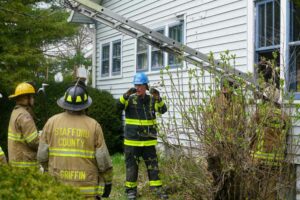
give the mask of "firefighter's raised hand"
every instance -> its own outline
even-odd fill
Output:
[[[107,197],[105,198],[109,197],[110,193],[111,193],[112,185],[111,183],[106,184],[108,183],[106,183],[104,188],[104,192],[102,196],[103,197]]]
[[[161,100],[159,91],[157,89],[153,88],[152,89],[151,87],[150,92],[154,98],[155,100],[160,101]]]
[[[130,95],[136,93],[136,88],[133,87],[131,88],[125,93],[123,94],[125,95],[123,95],[125,99],[128,99]]]

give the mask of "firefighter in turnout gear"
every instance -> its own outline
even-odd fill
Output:
[[[263,97],[261,102],[257,104],[256,109],[252,116],[252,133],[250,142],[252,162],[256,169],[256,181],[252,184],[256,184],[256,189],[251,198],[256,199],[264,199],[268,200],[279,199],[285,199],[280,197],[280,192],[278,188],[278,182],[280,175],[281,168],[289,167],[285,160],[286,144],[286,139],[290,124],[288,116],[277,102],[280,96],[280,89],[278,66],[274,65],[269,61],[263,58],[262,58],[258,65],[258,73],[264,82],[261,82],[266,85],[265,92],[269,99]]]
[[[280,107],[271,102],[266,101],[258,105],[257,109],[253,116],[252,120],[253,124],[253,134],[251,140],[251,145],[252,149],[251,154],[256,171],[257,182],[254,182],[257,188],[256,191],[258,192],[252,194],[254,199],[262,198],[268,200],[279,199],[280,191],[276,190],[279,177],[279,173],[282,167],[289,167],[284,164],[286,145],[286,138],[288,130],[288,118],[286,114],[282,111]],[[256,195],[266,194],[264,196],[256,196]]]
[[[237,156],[236,152],[240,150],[240,143],[238,141],[243,138],[243,134],[244,130],[243,126],[245,123],[244,109],[242,106],[242,99],[237,95],[235,95],[235,90],[237,89],[233,83],[223,78],[220,80],[221,89],[217,91],[215,96],[212,96],[203,114],[204,140],[205,138],[204,148],[207,153],[207,170],[211,173],[213,180],[212,186],[216,189],[213,199],[215,200],[238,199],[240,198],[239,189],[240,186],[238,178],[239,175],[235,172],[235,167],[234,163],[240,159]]]
[[[0,145],[0,166],[2,164],[6,164],[7,162],[5,155]],[[0,92],[0,98],[2,98],[2,94]]]
[[[47,172],[48,171],[53,176],[57,178],[62,182],[66,184],[72,185],[80,189],[81,193],[88,199],[101,199],[101,197],[109,197],[112,185],[112,163],[104,138],[101,126],[97,121],[91,118],[86,115],[86,109],[92,104],[92,100],[89,96],[85,88],[78,84],[76,84],[67,89],[64,96],[57,100],[57,104],[66,111],[65,112],[52,116],[45,125],[40,139],[40,143],[37,156],[38,160]]]
[[[145,90],[148,90],[148,85],[149,81],[147,76],[143,73],[138,73],[134,76],[133,83],[135,87],[130,89],[120,97],[118,106],[120,110],[125,110],[125,121],[126,125],[125,129],[124,146],[126,169],[126,181],[125,186],[128,199],[136,199],[137,195],[137,189],[138,167],[140,159],[142,157],[147,167],[151,190],[162,199],[167,199],[168,197],[162,188],[162,182],[159,176],[158,162],[155,145],[157,144],[157,140],[156,113],[164,114],[167,110],[166,106],[159,93],[156,89],[152,89],[150,94]]]
[[[38,164],[36,158],[39,139],[37,129],[33,118],[34,116],[32,109],[34,105],[34,99],[35,89],[33,85],[26,82],[18,84],[15,90],[15,93],[9,96],[10,99],[14,99],[16,101],[16,105],[12,111],[9,123],[8,132],[8,153],[9,163],[11,166],[25,168],[37,168]]]
[[[1,147],[0,148],[0,166],[2,164],[6,164],[7,163],[5,155]]]

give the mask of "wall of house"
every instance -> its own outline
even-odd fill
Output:
[[[136,0],[130,1],[112,0],[103,2],[103,6],[110,9],[123,16],[146,26],[150,28],[154,28],[167,21],[180,15],[183,15],[185,20],[185,44],[204,53],[214,52],[216,54],[229,50],[232,54],[236,54],[236,67],[241,70],[247,71],[247,0],[224,0],[220,1],[210,0],[164,0],[148,1]],[[96,87],[102,89],[108,90],[117,98],[131,86],[132,78],[135,73],[136,63],[136,40],[126,35],[124,35],[104,25],[98,24],[96,36],[97,40],[96,65]],[[121,76],[113,78],[101,78],[100,69],[101,53],[100,55],[101,42],[108,40],[115,37],[120,37],[122,40],[122,69]],[[148,73],[150,81],[154,82],[159,81],[159,71]]]

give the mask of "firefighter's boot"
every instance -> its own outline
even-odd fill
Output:
[[[137,190],[133,189],[126,189],[127,197],[128,200],[136,200],[137,198]]]
[[[161,187],[151,187],[151,190],[154,194],[155,195],[160,199],[164,199],[162,200],[168,199],[168,196],[165,190]]]

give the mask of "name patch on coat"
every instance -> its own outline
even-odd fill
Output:
[[[65,170],[61,170],[59,174],[61,179],[66,180],[86,180],[86,173],[85,171],[81,171]]]

